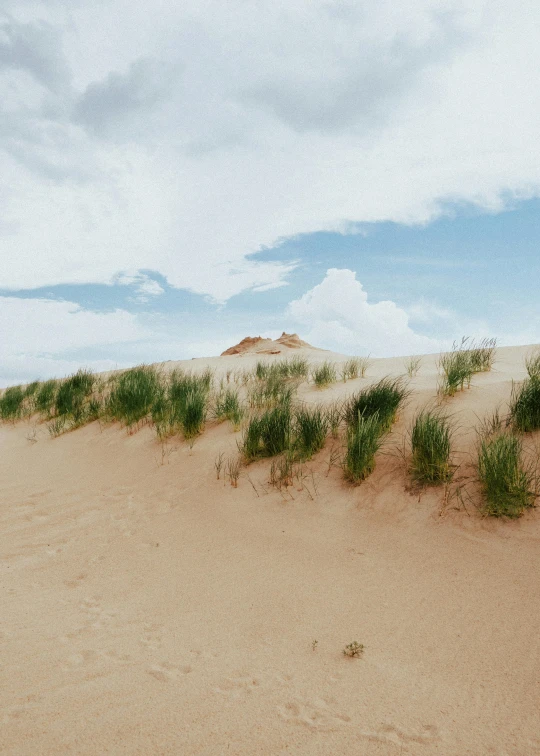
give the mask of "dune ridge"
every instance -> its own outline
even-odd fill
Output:
[[[410,380],[411,394],[369,478],[358,487],[348,485],[331,459],[337,442],[330,438],[293,486],[279,492],[268,484],[270,460],[257,461],[242,470],[237,489],[215,471],[217,455],[235,456],[239,437],[227,423],[210,425],[192,446],[176,438],[162,445],[148,425],[129,435],[121,426],[93,423],[54,439],[33,419],[0,426],[0,564],[3,588],[0,752],[10,754],[104,753],[179,754],[421,754],[517,756],[540,753],[540,609],[537,599],[540,534],[539,513],[533,508],[517,521],[483,519],[474,507],[474,485],[469,501],[435,488],[420,489],[411,483],[399,452],[416,410],[434,400],[438,380],[437,356],[424,356],[418,375]],[[457,422],[458,475],[470,480],[478,419],[509,400],[512,382],[523,379],[529,347],[498,348],[494,370],[474,376],[471,387],[448,400],[446,406]],[[333,383],[323,392],[304,382],[298,397],[308,405],[340,399],[385,376],[404,373],[403,358],[372,360],[366,378]],[[165,364],[166,370],[213,368],[221,378],[239,366],[250,368],[261,358],[262,338],[242,353]],[[297,347],[281,344],[280,355],[306,355],[313,364],[329,359],[342,363],[347,358],[303,344]],[[354,640],[366,646],[361,659],[346,658],[342,649]]]

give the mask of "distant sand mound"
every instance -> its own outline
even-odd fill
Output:
[[[265,339],[260,336],[254,337],[246,337],[237,344],[224,351],[221,356],[233,355],[249,353],[268,354],[279,354],[290,349],[297,349],[304,348],[317,349],[304,341],[296,334],[288,334],[284,331],[281,336],[277,340]]]

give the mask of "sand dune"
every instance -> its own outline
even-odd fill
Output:
[[[471,501],[411,487],[398,451],[415,409],[434,398],[437,380],[436,357],[425,357],[419,375],[411,380],[412,395],[369,479],[357,488],[346,485],[338,468],[329,466],[333,441],[306,467],[304,481],[281,493],[268,486],[269,461],[256,462],[244,470],[237,489],[215,478],[214,461],[218,453],[234,454],[238,437],[227,424],[211,425],[192,447],[177,439],[162,448],[148,426],[131,436],[118,426],[92,424],[53,440],[35,420],[0,426],[0,567],[2,571],[0,751],[6,754],[192,754],[212,756],[249,754],[507,756],[540,755],[540,608],[538,597],[540,566],[540,514],[534,509],[515,522],[482,518]],[[476,418],[509,398],[512,379],[523,379],[525,347],[499,349],[493,372],[476,375],[470,389],[453,397],[446,406],[456,419],[459,474],[465,482],[473,475],[470,463]],[[303,383],[299,395],[308,402],[330,401],[387,374],[403,374],[403,359],[374,360],[366,378],[335,384],[321,392]],[[257,353],[165,364],[225,371],[254,364]],[[354,639],[366,645],[362,659],[345,658],[341,650]],[[343,358],[302,345],[293,352],[318,360]]]

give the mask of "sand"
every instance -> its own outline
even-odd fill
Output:
[[[51,440],[45,426],[26,421],[0,427],[0,560],[2,595],[1,627],[0,750],[3,754],[191,754],[200,756],[258,754],[506,756],[540,755],[540,513],[534,509],[515,522],[482,519],[471,500],[464,505],[437,490],[419,491],[411,487],[397,451],[416,407],[433,398],[436,385],[435,358],[426,358],[419,375],[411,381],[413,394],[369,480],[357,488],[344,484],[338,467],[329,467],[332,440],[310,465],[304,483],[281,493],[268,486],[269,461],[252,464],[241,476],[237,490],[215,476],[214,461],[219,452],[234,453],[237,437],[228,424],[210,426],[192,448],[176,439],[163,452],[150,427],[130,436],[121,427],[94,424]],[[469,464],[475,419],[509,397],[511,380],[524,377],[524,348],[500,349],[493,372],[476,376],[471,389],[448,401],[459,425],[457,440],[463,482],[473,474]],[[351,393],[379,376],[403,372],[403,360],[376,360],[365,379],[336,384],[322,392],[304,385],[300,394],[308,401],[328,400]],[[245,355],[187,362],[189,367],[219,366],[221,370],[249,366],[256,357]],[[362,659],[344,657],[343,646],[355,640],[366,645]]]

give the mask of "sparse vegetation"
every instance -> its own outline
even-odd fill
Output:
[[[87,370],[79,370],[78,372],[61,382],[56,394],[55,403],[55,411],[57,415],[61,415],[72,416],[77,422],[82,418],[84,411],[84,405],[85,401],[92,391],[95,379],[93,373]]]
[[[540,378],[540,349],[526,356],[525,363],[526,369],[528,374],[530,378]]]
[[[214,414],[216,419],[219,421],[229,420],[235,428],[238,428],[243,418],[244,412],[239,399],[238,391],[228,387],[224,390],[220,391],[215,400]]]
[[[435,410],[423,410],[416,417],[410,434],[411,440],[412,453],[410,469],[413,479],[422,484],[439,484],[449,481],[453,475],[450,463],[451,445],[451,428],[447,417]]]
[[[382,379],[377,383],[355,394],[346,402],[343,412],[346,421],[349,426],[353,426],[358,422],[359,418],[368,419],[376,415],[382,431],[388,430],[396,419],[398,411],[407,397],[409,393],[402,379],[387,378]]]
[[[295,447],[299,455],[303,459],[309,459],[324,446],[328,432],[329,422],[328,416],[323,407],[317,406],[310,408],[305,406],[296,410],[294,418],[295,442]]]
[[[406,372],[409,378],[416,377],[418,373],[421,366],[422,360],[421,356],[409,356],[405,361],[405,366]]]
[[[107,411],[111,418],[125,423],[128,428],[146,418],[151,412],[154,405],[162,396],[162,391],[160,383],[160,377],[156,369],[150,366],[141,365],[126,371],[120,375],[113,386],[107,405]]]
[[[510,421],[517,430],[523,432],[530,432],[540,429],[540,376],[534,376],[527,379],[520,384],[513,384],[510,405]]]
[[[313,381],[318,388],[321,389],[326,387],[337,380],[337,373],[335,364],[331,362],[325,361],[313,369],[312,376]]]
[[[21,386],[13,386],[6,389],[0,398],[0,418],[3,420],[15,420],[20,418],[23,412],[23,404],[25,397],[25,393]]]
[[[459,390],[463,390],[465,386],[470,387],[472,377],[475,373],[490,371],[494,361],[496,349],[496,339],[484,339],[477,344],[473,341],[469,341],[469,337],[463,337],[459,344],[454,343],[451,351],[440,356],[439,363],[439,369],[441,373],[441,379],[438,392],[445,396],[453,396]]]
[[[350,379],[356,379],[359,377],[364,378],[370,363],[368,357],[354,357],[347,360],[342,366],[341,371],[341,375],[344,382]]]
[[[35,407],[37,411],[50,418],[55,402],[55,398],[58,387],[58,381],[54,379],[50,379],[40,384],[35,396]]]
[[[357,641],[354,641],[349,644],[343,649],[343,655],[353,658],[361,657],[365,649],[365,646]]]
[[[241,459],[238,455],[233,458],[228,458],[226,470],[230,482],[232,487],[237,488],[241,470]]]
[[[372,473],[375,467],[375,455],[381,446],[384,435],[384,430],[377,413],[364,418],[359,412],[357,422],[349,425],[347,432],[347,447],[343,462],[343,467],[345,478],[355,484],[359,484]]]
[[[251,461],[260,456],[274,456],[287,450],[291,447],[292,431],[292,411],[289,402],[265,412],[260,416],[252,416],[249,421],[245,430],[240,448],[246,460]]]
[[[481,438],[478,451],[478,472],[485,498],[484,513],[491,516],[516,518],[521,516],[526,509],[533,506],[538,492],[538,484],[536,471],[524,462],[522,439],[516,434],[509,432],[501,432],[492,437]]]

